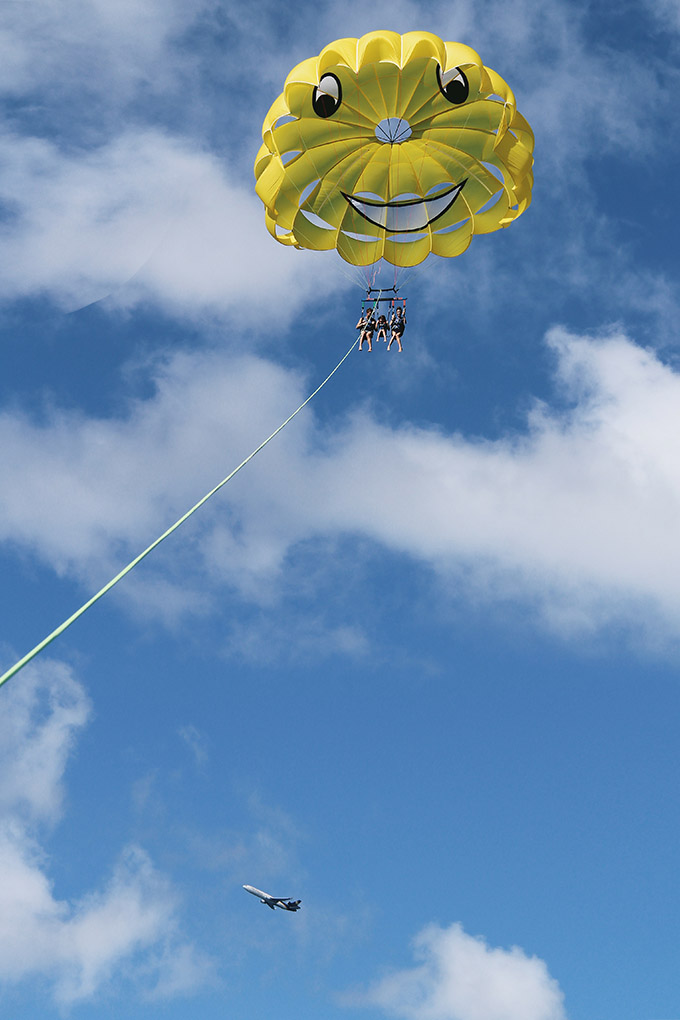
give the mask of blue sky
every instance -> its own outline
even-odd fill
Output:
[[[10,666],[227,473],[304,399],[352,343],[361,296],[334,255],[286,250],[267,235],[251,172],[263,118],[290,68],[334,39],[378,29],[425,29],[472,46],[510,85],[536,134],[534,204],[509,230],[475,239],[463,258],[427,261],[408,282],[409,318],[404,354],[353,355],[312,404],[221,493],[0,693],[0,1006],[9,1017],[272,1018],[279,1020],[678,1020],[677,954],[680,593],[680,373],[677,350],[676,105],[680,19],[676,3],[457,2],[308,4],[227,4],[214,0],[0,1],[0,567],[2,668]],[[242,891],[243,882],[303,900],[299,914],[271,913]]]

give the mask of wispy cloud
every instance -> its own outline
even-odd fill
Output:
[[[206,3],[184,4],[176,0],[121,0],[114,5],[97,0],[76,0],[67,6],[55,0],[31,0],[31,2],[3,3],[0,7],[0,90],[15,96],[34,96],[43,89],[47,92],[46,105],[53,117],[51,127],[64,128],[75,103],[79,110],[78,122],[70,126],[75,135],[83,128],[91,132],[110,106],[118,107],[118,115],[139,89],[158,94],[176,84],[186,66],[186,61],[176,44],[183,31],[210,6]]]
[[[179,735],[190,751],[194,759],[195,764],[200,767],[206,763],[209,753],[207,746],[208,742],[205,734],[192,724],[186,724],[180,728]]]
[[[258,790],[248,789],[241,792],[247,806],[246,823],[239,829],[226,829],[209,831],[187,830],[180,834],[180,840],[185,843],[193,865],[201,870],[226,874],[232,884],[279,881],[284,878],[288,881],[299,879],[301,868],[299,861],[299,848],[304,839],[304,834],[288,812],[277,805],[265,801]]]
[[[651,16],[659,20],[663,28],[670,29],[680,32],[680,8],[674,0],[646,0],[645,6],[649,12]]]
[[[370,638],[363,627],[356,623],[338,623],[319,613],[315,618],[306,614],[303,620],[272,619],[270,613],[264,612],[257,619],[246,624],[243,620],[229,629],[225,645],[225,652],[230,657],[240,658],[259,665],[270,665],[290,662],[317,661],[338,656],[352,660],[365,659],[371,648]]]

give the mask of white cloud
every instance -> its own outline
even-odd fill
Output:
[[[47,427],[37,426],[24,415],[7,412],[0,417],[1,454],[5,480],[0,535],[8,540],[33,545],[60,570],[105,556],[121,542],[139,542],[154,535],[161,520],[168,524],[216,482],[216,466],[226,474],[291,411],[289,400],[296,398],[301,384],[285,370],[255,358],[180,354],[155,367],[156,396],[149,401],[134,402],[123,420],[100,421],[77,414],[54,413]],[[261,567],[265,570],[271,561],[263,550]]]
[[[490,946],[482,939],[468,935],[458,923],[446,928],[431,924],[419,934],[414,943],[417,966],[389,974],[374,984],[364,995],[352,997],[353,1004],[378,1007],[388,1015],[411,1020],[566,1020],[561,990],[542,960],[534,956],[528,957],[518,946],[507,950]]]
[[[247,598],[276,600],[275,581],[292,546],[303,540],[356,534],[421,560],[479,600],[528,600],[556,628],[583,630],[618,620],[664,626],[675,636],[680,629],[680,579],[666,564],[680,553],[680,456],[670,438],[678,429],[680,375],[654,355],[618,333],[598,338],[578,337],[556,328],[548,338],[556,359],[557,407],[535,403],[524,431],[492,441],[412,427],[389,428],[364,409],[337,424],[332,434],[320,432],[310,411],[299,417],[173,541],[171,556],[147,561],[139,570],[142,585],[171,582],[176,568],[187,607],[193,587],[207,597],[211,588],[228,582]],[[14,411],[0,415],[0,455],[5,488],[0,520],[0,537],[30,550],[57,569],[88,577],[123,561],[122,549],[132,555],[228,472],[301,401],[301,377],[259,359],[214,353],[176,355],[156,370],[157,393],[149,400],[132,403],[126,419],[102,421],[55,412],[41,425]]]
[[[85,94],[91,102],[97,99],[100,105],[112,98],[121,105],[140,86],[161,91],[169,85],[181,66],[171,42],[208,4],[187,4],[172,0],[116,0],[115,4],[100,0],[71,0],[67,5],[55,0],[28,0],[0,4],[2,31],[0,35],[0,89],[9,93],[20,94],[42,88],[54,89],[62,102],[72,93]],[[48,102],[57,98],[53,93]]]
[[[210,976],[211,966],[194,948],[182,941],[177,928],[176,896],[167,880],[156,871],[147,854],[139,846],[125,848],[106,887],[71,903],[56,898],[48,874],[48,859],[38,840],[41,828],[58,820],[63,792],[63,774],[76,737],[88,719],[89,703],[82,687],[63,664],[44,659],[39,665],[26,667],[20,679],[3,691],[3,710],[0,720],[0,854],[3,864],[0,874],[0,981],[10,984],[40,976],[51,982],[55,1002],[66,1006],[92,996],[124,969],[127,976],[139,977],[152,994],[175,994],[204,983]]]
[[[3,691],[3,710],[0,714],[0,809],[4,815],[16,816],[29,823],[55,821],[60,815],[64,793],[62,780],[67,760],[73,749],[77,735],[89,718],[90,703],[82,687],[73,677],[69,669],[58,662],[44,662],[38,672],[25,668],[25,682],[15,684]]]
[[[258,321],[265,310],[276,311],[277,329],[324,278],[330,284],[335,262],[332,256],[315,263],[315,273],[305,272],[310,253],[293,252],[273,243],[265,229],[263,210],[251,187],[231,182],[225,167],[214,157],[155,129],[125,132],[108,143],[85,152],[62,151],[51,141],[8,134],[2,139],[3,161],[0,170],[0,197],[9,215],[0,225],[0,260],[3,266],[0,295],[6,299],[42,292],[64,307],[74,308],[112,294],[112,305],[128,307],[140,301],[155,302],[176,313],[201,310],[202,316],[230,311],[242,325],[254,317],[241,307],[250,301],[258,307]]]

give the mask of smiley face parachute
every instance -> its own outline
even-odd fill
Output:
[[[397,33],[382,31],[332,42],[316,57],[302,61],[287,77],[283,92],[270,108],[263,125],[263,142],[255,161],[256,192],[264,203],[267,228],[279,243],[315,250],[336,250],[347,263],[368,267],[382,258],[396,267],[416,266],[431,253],[446,257],[463,254],[475,233],[488,233],[508,225],[526,209],[531,201],[533,134],[525,118],[517,111],[513,93],[500,75],[484,65],[474,49],[424,32]]]

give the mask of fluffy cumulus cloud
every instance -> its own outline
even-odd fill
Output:
[[[263,226],[262,209],[250,186],[231,181],[226,167],[215,158],[157,129],[126,131],[105,144],[82,151],[63,151],[52,141],[9,134],[0,139],[4,154],[0,175],[0,245],[0,259],[4,268],[0,285],[0,297],[7,299],[43,293],[65,308],[75,308],[110,295],[113,304],[128,306],[140,301],[153,301],[176,313],[194,310],[232,313],[263,292],[263,279],[269,282],[257,305],[276,307],[279,325],[321,281],[334,275],[328,258],[312,273],[300,272],[310,253],[295,253],[272,243]]]
[[[181,354],[161,366],[156,375],[157,394],[151,400],[135,403],[124,420],[100,421],[77,414],[56,414],[46,429],[36,425],[28,417],[6,413],[2,418],[4,466],[17,483],[5,490],[0,531],[4,538],[32,546],[37,540],[42,554],[62,571],[99,558],[122,540],[138,542],[153,535],[159,520],[177,515],[215,482],[215,466],[231,468],[291,411],[290,401],[298,398],[301,382],[281,368],[251,357],[233,359],[222,356]],[[264,533],[252,570],[269,568],[272,558],[266,553],[267,537]],[[43,527],[51,515],[53,527]]]
[[[550,975],[544,962],[535,956],[528,956],[517,946],[508,950],[491,947],[482,939],[468,935],[458,923],[447,928],[431,925],[424,929],[415,940],[416,966],[392,973],[375,983],[366,994],[354,1000],[356,1004],[378,1007],[388,1015],[409,1020],[566,1020],[560,987]]]
[[[303,539],[359,535],[418,559],[482,599],[528,600],[553,625],[568,630],[597,627],[612,620],[660,622],[675,636],[680,628],[680,581],[666,566],[680,551],[680,465],[676,448],[668,441],[680,408],[680,376],[652,353],[617,333],[593,339],[556,329],[547,337],[556,363],[556,405],[534,403],[523,430],[493,441],[409,426],[389,427],[365,409],[355,411],[326,435],[307,410],[209,505],[183,541],[174,543],[172,557],[183,569],[182,592],[189,598],[191,576],[202,590],[226,582],[257,599],[284,567],[288,550]],[[300,376],[259,358],[178,354],[157,370],[155,396],[132,404],[125,419],[104,421],[56,412],[41,424],[13,411],[0,416],[0,456],[6,487],[0,517],[0,537],[31,550],[58,570],[84,575],[120,560],[120,547],[135,551],[231,469],[299,403],[304,390]]]
[[[124,850],[106,886],[73,903],[56,898],[48,875],[46,855],[40,841],[47,827],[58,821],[63,793],[63,774],[70,752],[91,711],[84,690],[65,665],[45,659],[38,667],[27,667],[20,680],[3,692],[3,711],[0,717],[0,854],[3,864],[0,874],[0,981],[10,984],[38,976],[51,982],[55,1001],[65,1006],[92,996],[124,966],[128,975],[140,967],[154,995],[188,990],[205,979],[210,967],[190,945],[183,942],[177,933],[176,897],[168,881],[157,872],[145,851],[132,845]]]

